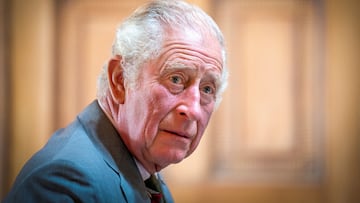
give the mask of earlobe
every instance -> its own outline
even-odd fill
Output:
[[[108,79],[110,92],[112,97],[115,102],[119,104],[123,104],[125,101],[125,91],[123,73],[123,68],[121,64],[121,61],[122,57],[118,55],[116,55],[109,60],[108,65]]]

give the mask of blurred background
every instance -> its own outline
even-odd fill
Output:
[[[179,164],[168,167],[163,172],[177,202],[192,202],[301,203],[360,203],[360,79],[359,39],[360,33],[360,2],[352,0],[188,0],[201,7],[211,15],[223,30],[227,43],[230,74],[230,83],[220,107],[214,114],[201,144],[193,155]],[[0,199],[4,197],[25,161],[45,144],[47,140],[56,129],[65,126],[89,103],[95,99],[97,74],[109,57],[116,26],[145,0],[0,0]]]

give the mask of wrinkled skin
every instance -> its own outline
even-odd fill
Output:
[[[216,92],[219,86],[222,68],[221,48],[217,40],[207,35],[200,37],[198,33],[183,30],[179,31],[168,30],[168,34],[159,57],[144,64],[140,73],[137,87],[133,89],[127,89],[123,83],[121,65],[121,56],[117,56],[110,60],[108,71],[110,82],[111,97],[108,98],[108,108],[114,124],[128,148],[141,164],[151,173],[159,171],[170,164],[179,162],[188,156],[195,150],[199,143],[213,111],[216,97]]]

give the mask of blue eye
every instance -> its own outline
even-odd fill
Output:
[[[212,85],[205,85],[200,88],[201,94],[201,100],[203,104],[208,104],[214,101],[215,101],[216,95],[216,88]]]
[[[212,94],[213,92],[212,88],[209,86],[207,86],[203,88],[203,92],[205,92],[207,94]]]
[[[215,94],[215,89],[211,86],[206,86],[202,87],[201,91],[205,93],[206,94]]]
[[[186,79],[183,75],[175,73],[174,74],[168,75],[164,81],[164,83],[163,83],[169,90],[171,92],[175,94],[177,94],[183,91],[185,87]]]
[[[173,76],[172,75],[170,79],[172,83],[176,84],[180,84],[182,81],[181,82],[181,77],[176,75]]]

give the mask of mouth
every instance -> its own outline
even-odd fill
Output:
[[[188,139],[191,139],[192,136],[186,133],[173,131],[167,130],[162,130],[165,132],[169,134],[172,134],[176,136]]]

